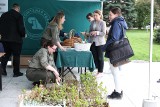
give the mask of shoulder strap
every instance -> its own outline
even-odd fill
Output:
[[[122,35],[121,39],[126,38],[128,38],[124,29],[124,28],[121,23],[118,22],[119,25],[122,29]]]

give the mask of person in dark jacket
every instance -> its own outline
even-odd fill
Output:
[[[20,56],[22,47],[23,39],[25,36],[25,29],[23,20],[23,16],[20,13],[20,6],[16,3],[12,5],[12,9],[7,12],[3,13],[0,19],[0,34],[1,36],[0,41],[2,42],[4,49],[5,55],[2,57],[1,62],[1,66],[3,70],[2,75],[7,75],[6,68],[7,63],[11,56],[12,54],[13,56],[13,73],[14,73],[13,77],[23,76],[22,75],[24,74],[20,72],[19,64],[20,66]]]
[[[123,34],[122,26],[126,32],[126,29],[128,29],[127,24],[123,17],[121,15],[121,9],[117,7],[115,7],[111,9],[109,13],[109,18],[111,27],[109,31],[108,37],[106,43],[103,47],[102,50],[105,51],[106,51],[105,57],[109,58],[108,54],[107,56],[107,52],[106,48],[110,46],[110,45],[116,41],[120,41],[118,40],[122,39],[122,32]],[[115,67],[110,63],[110,66],[111,70],[114,80],[115,85],[115,89],[110,96],[109,94],[108,97],[108,98],[115,99],[121,99],[123,95],[123,92],[121,88],[121,82],[120,84],[121,79],[120,78],[120,73],[119,75],[121,68],[121,66]]]

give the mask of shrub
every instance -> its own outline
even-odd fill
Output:
[[[156,30],[154,36],[154,42],[158,43],[159,45],[160,43],[160,28]]]
[[[41,106],[50,105],[54,106],[59,104],[63,105],[63,101],[65,101],[67,107],[109,107],[109,105],[103,95],[106,95],[106,89],[102,87],[102,83],[98,84],[95,77],[89,72],[85,73],[87,74],[81,74],[81,81],[71,80],[65,81],[64,80],[63,85],[59,86],[55,84],[54,84],[50,87],[45,87],[42,85],[34,87],[31,91],[24,91],[22,97],[21,95],[21,100],[22,100],[24,105],[36,105]]]

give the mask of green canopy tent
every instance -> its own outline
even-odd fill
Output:
[[[79,32],[88,30],[89,28],[90,23],[86,20],[86,17],[87,13],[92,12],[97,9],[101,9],[102,7],[101,1],[99,0],[76,0],[72,1],[66,0],[45,0],[47,1],[41,0],[9,0],[8,2],[9,10],[14,2],[20,4],[21,8],[21,13],[23,16],[26,29],[27,36],[24,40],[22,52],[22,55],[33,55],[40,47],[40,39],[44,31],[44,30],[47,26],[50,19],[59,11],[64,11],[66,18],[66,20],[64,24],[64,28],[63,31],[68,32],[72,29],[75,29],[79,34]]]

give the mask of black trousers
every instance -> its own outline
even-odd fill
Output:
[[[95,46],[95,42],[93,42],[91,46],[90,51],[92,52],[94,60],[96,67],[97,68],[99,73],[102,73],[103,72],[104,62],[104,58],[102,49],[102,45],[100,46]]]
[[[19,64],[20,66],[20,56],[22,48],[22,43],[7,42],[2,42],[4,49],[5,55],[2,57],[1,62],[2,67],[5,72],[6,72],[6,67],[7,63],[9,60],[11,56],[12,54],[13,56],[13,72],[14,74],[18,74],[20,71]]]

